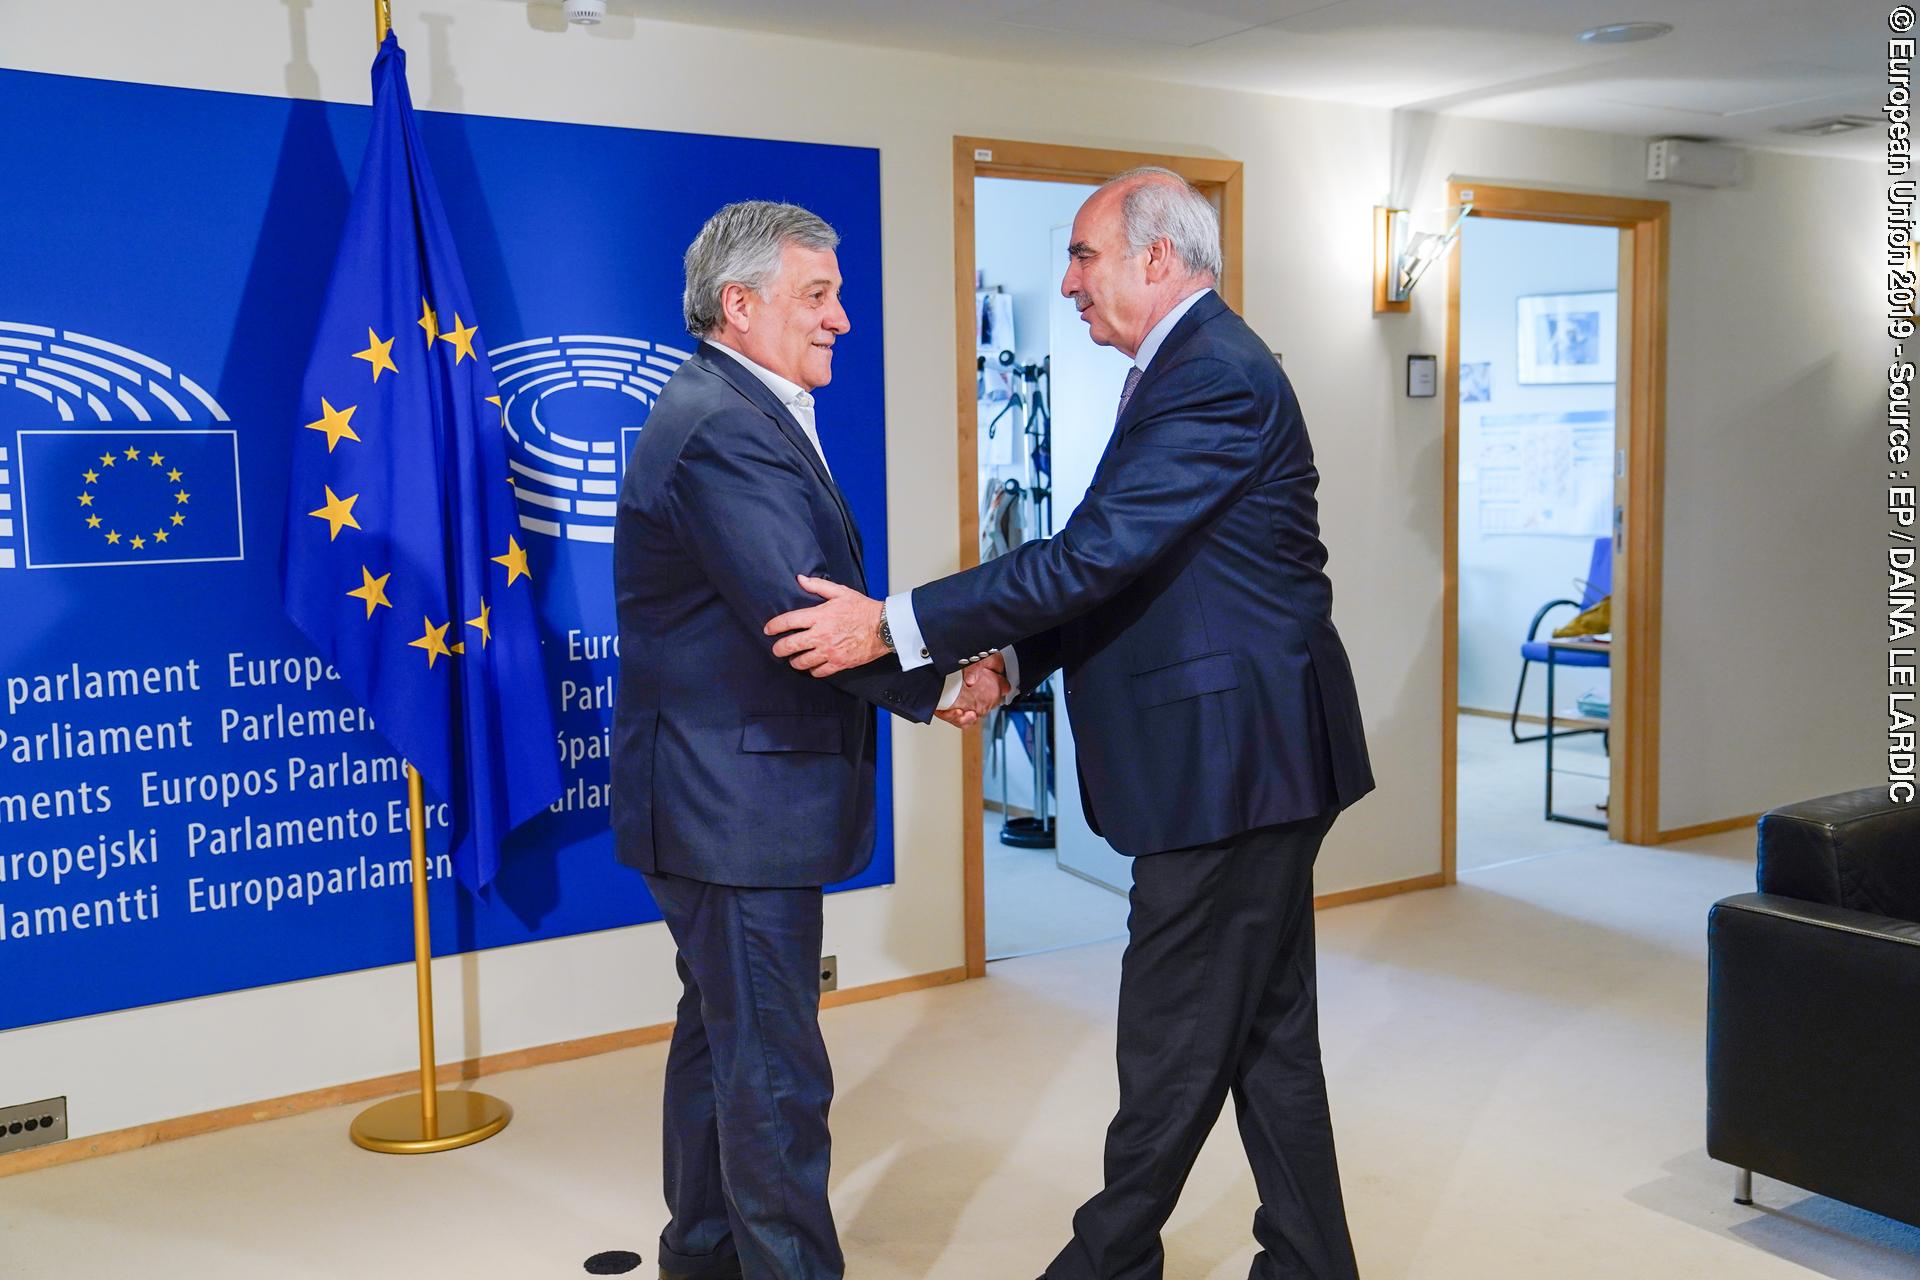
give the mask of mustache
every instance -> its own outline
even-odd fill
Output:
[[[1092,305],[1093,300],[1087,293],[1077,291],[1069,295],[1069,299],[1079,311],[1083,311]]]

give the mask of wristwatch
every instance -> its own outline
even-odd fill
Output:
[[[883,606],[878,627],[878,637],[886,652],[895,653],[896,649],[885,608]]]

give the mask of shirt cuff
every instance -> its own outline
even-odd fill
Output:
[[[940,697],[935,711],[945,711],[953,706],[962,690],[964,677],[962,672],[957,671],[946,675]]]
[[[894,643],[896,656],[903,671],[931,665],[931,655],[914,612],[910,591],[890,595],[882,608]]]
[[[1002,703],[1003,707],[1020,694],[1021,689],[1019,661],[1016,648],[1011,645],[999,650],[1005,666],[1005,676],[1010,689]]]

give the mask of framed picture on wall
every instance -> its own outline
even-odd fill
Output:
[[[1522,384],[1602,384],[1616,381],[1617,295],[1613,290],[1580,293],[1522,296],[1517,299],[1518,323],[1517,381]]]
[[[1491,361],[1460,363],[1459,370],[1459,383],[1461,403],[1482,403],[1491,401]]]

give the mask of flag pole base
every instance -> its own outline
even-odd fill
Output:
[[[511,1119],[512,1109],[506,1102],[481,1092],[436,1090],[437,1119],[429,1133],[423,1119],[420,1094],[416,1092],[385,1100],[359,1113],[350,1127],[351,1140],[362,1149],[388,1154],[423,1154],[452,1150],[478,1143],[502,1131]]]

